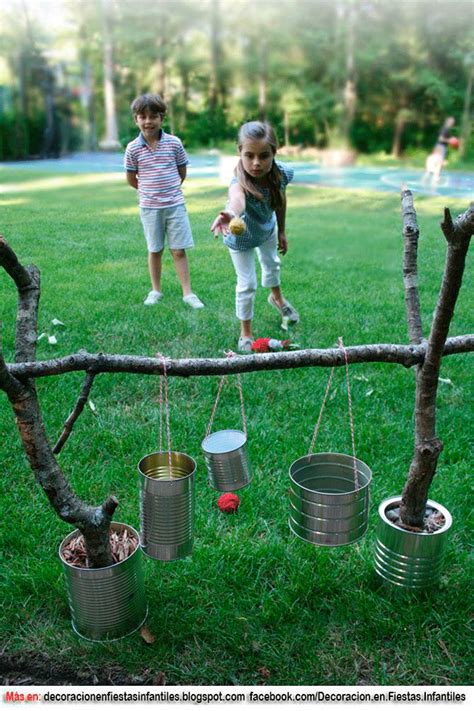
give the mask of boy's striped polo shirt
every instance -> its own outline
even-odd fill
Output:
[[[138,181],[139,205],[145,208],[160,208],[176,206],[184,203],[184,198],[181,188],[181,179],[177,167],[187,165],[189,161],[180,139],[161,130],[161,135],[155,149],[151,148],[140,132],[138,137],[127,145],[124,161],[126,171],[136,172]]]

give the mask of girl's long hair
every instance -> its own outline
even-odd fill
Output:
[[[276,136],[274,131],[270,124],[258,121],[252,121],[242,125],[238,134],[238,149],[240,151],[245,140],[263,140],[270,146],[274,156],[275,156],[278,146]],[[282,175],[274,159],[272,165],[270,172],[266,176],[269,184],[270,196],[270,204],[273,209],[277,209],[283,205],[282,184]],[[250,193],[259,200],[263,200],[264,196],[258,185],[244,169],[242,159],[240,159],[234,171],[239,183],[246,193]]]

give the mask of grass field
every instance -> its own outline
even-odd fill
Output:
[[[254,481],[242,493],[239,515],[225,518],[216,508],[217,493],[208,487],[200,446],[216,394],[217,378],[173,379],[170,383],[172,446],[193,456],[198,463],[194,554],[188,559],[167,564],[144,559],[149,607],[148,626],[157,639],[150,647],[136,634],[115,643],[90,644],[73,635],[57,548],[70,528],[56,517],[28,467],[6,397],[0,392],[0,425],[3,463],[1,480],[1,647],[3,660],[49,660],[77,671],[115,668],[142,681],[163,671],[168,684],[237,685],[470,684],[467,610],[471,586],[468,550],[473,421],[472,354],[444,359],[438,401],[438,433],[445,445],[430,496],[449,508],[455,519],[441,585],[430,595],[406,595],[386,589],[373,572],[372,556],[378,502],[402,490],[413,449],[414,372],[395,365],[373,364],[350,367],[357,453],[374,471],[369,531],[360,544],[336,549],[320,549],[293,538],[287,526],[288,465],[307,451],[328,373],[320,368],[243,375]],[[36,356],[41,360],[78,351],[155,355],[158,350],[171,357],[216,356],[235,346],[239,328],[234,316],[234,273],[226,249],[209,234],[209,223],[224,203],[225,191],[217,182],[189,181],[184,188],[197,248],[190,255],[193,288],[207,305],[200,313],[185,308],[168,253],[165,259],[162,303],[149,309],[141,304],[148,290],[146,256],[135,196],[119,175],[57,177],[13,170],[2,171],[2,231],[24,264],[37,263],[42,273],[39,331],[57,335],[56,347],[41,339]],[[283,290],[302,315],[291,336],[303,347],[332,347],[341,334],[346,344],[407,342],[401,264],[403,251],[399,197],[393,194],[294,187],[289,190],[288,230],[290,249],[283,261]],[[98,414],[86,408],[58,460],[79,494],[93,504],[114,493],[121,503],[115,518],[139,527],[137,463],[142,456],[158,448],[158,380],[149,376],[99,375],[91,395]],[[445,242],[439,227],[445,200],[421,197],[416,203],[421,233],[419,252],[420,292],[425,333],[434,308],[444,264]],[[81,373],[37,380],[37,386],[50,439],[55,442],[80,390]],[[319,451],[350,451],[350,437],[342,370],[336,373],[336,396],[329,402],[319,439]],[[0,274],[3,355],[12,361],[16,292],[4,273]],[[450,335],[472,332],[472,267],[469,260]],[[266,292],[258,288],[254,336],[281,336],[277,314],[266,304]],[[215,428],[241,426],[237,389],[228,386],[217,414]],[[453,215],[468,208],[466,204],[452,203]],[[50,325],[54,317],[66,323],[61,331]]]

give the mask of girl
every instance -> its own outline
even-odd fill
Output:
[[[285,192],[286,186],[293,178],[293,170],[275,161],[277,146],[275,134],[270,124],[254,121],[243,124],[238,133],[238,147],[240,158],[230,185],[228,202],[224,211],[220,212],[210,228],[216,237],[222,233],[237,275],[236,298],[236,314],[242,325],[237,349],[245,354],[251,352],[252,339],[252,322],[257,281],[254,254],[256,249],[262,272],[262,286],[271,288],[267,302],[278,310],[282,316],[295,323],[299,321],[299,314],[283,296],[280,287],[280,261],[277,250],[283,255],[288,251],[288,244],[285,232],[286,201]],[[245,222],[244,234],[232,234],[229,230],[230,221],[241,214]]]

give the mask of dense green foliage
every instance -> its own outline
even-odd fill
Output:
[[[281,140],[295,145],[326,146],[350,145],[362,152],[384,151],[399,156],[404,150],[430,149],[446,116],[455,115],[464,155],[470,151],[473,74],[474,70],[472,5],[468,0],[366,1],[346,0],[261,0],[146,0],[138,5],[125,0],[84,1],[64,0],[54,5],[64,22],[50,22],[47,0],[40,5],[29,0],[7,0],[1,12],[0,49],[4,59],[4,70],[0,60],[0,104],[22,120],[45,114],[45,103],[54,96],[58,132],[56,148],[63,152],[75,148],[81,135],[83,148],[92,148],[107,134],[104,104],[104,79],[109,71],[115,92],[110,110],[118,126],[113,138],[124,144],[136,133],[129,111],[130,102],[139,92],[161,91],[169,104],[167,129],[180,135],[189,147],[216,145],[234,137],[239,122],[264,116],[276,126]],[[42,144],[31,136],[26,148],[20,140],[14,157],[41,153]],[[5,140],[0,145],[0,158],[12,158],[12,149]]]
[[[468,438],[473,426],[472,354],[444,358],[438,401],[438,433],[445,443],[430,495],[449,508],[455,521],[440,587],[429,596],[401,596],[386,589],[374,575],[372,557],[378,504],[384,497],[401,492],[413,450],[414,373],[394,364],[357,365],[350,369],[358,454],[374,472],[369,532],[360,543],[340,549],[319,549],[295,539],[288,530],[287,470],[292,461],[306,452],[329,373],[319,368],[243,375],[254,480],[241,494],[239,515],[227,518],[216,509],[217,493],[208,487],[200,446],[216,394],[217,378],[173,379],[170,383],[172,446],[195,457],[198,465],[194,554],[188,559],[167,564],[145,560],[150,629],[158,639],[147,647],[137,634],[116,643],[90,644],[73,635],[57,549],[70,527],[58,520],[27,465],[8,402],[0,392],[3,471],[1,479],[1,646],[3,654],[50,655],[58,663],[73,663],[75,669],[118,666],[132,673],[163,671],[170,684],[402,684],[469,684],[470,678],[467,597],[471,588],[468,553],[469,481],[473,467]],[[173,357],[216,356],[235,346],[239,328],[234,316],[234,273],[226,249],[209,234],[209,224],[224,200],[224,189],[215,182],[188,181],[185,192],[197,247],[190,254],[193,285],[207,307],[197,314],[183,305],[169,255],[166,259],[162,302],[153,308],[141,304],[148,289],[145,247],[133,193],[118,175],[57,176],[3,170],[5,191],[1,198],[4,233],[23,263],[36,262],[43,276],[38,331],[57,334],[58,345],[38,342],[38,360],[79,351],[153,355],[158,350]],[[393,194],[290,187],[288,222],[290,249],[283,263],[283,289],[303,316],[291,336],[305,347],[331,347],[342,334],[347,344],[407,341],[401,264],[402,246],[399,198]],[[97,377],[91,395],[97,414],[86,408],[58,460],[80,495],[97,504],[113,492],[121,502],[115,518],[139,527],[137,463],[143,455],[158,448],[158,380],[150,376],[104,375]],[[421,232],[419,267],[423,321],[426,330],[435,304],[443,270],[445,241],[438,226],[445,200],[420,197],[416,202]],[[80,391],[81,373],[37,380],[48,435],[54,442]],[[343,372],[338,370],[336,397],[329,402],[319,440],[319,450],[347,451],[350,445]],[[12,283],[0,272],[2,336],[5,357],[12,360],[16,295]],[[473,310],[472,271],[468,265],[450,335],[470,332]],[[258,288],[255,335],[279,337],[279,320]],[[241,419],[236,388],[225,389],[215,427],[238,427]],[[66,323],[61,331],[50,325],[54,317]],[[454,215],[467,206],[450,203]]]

